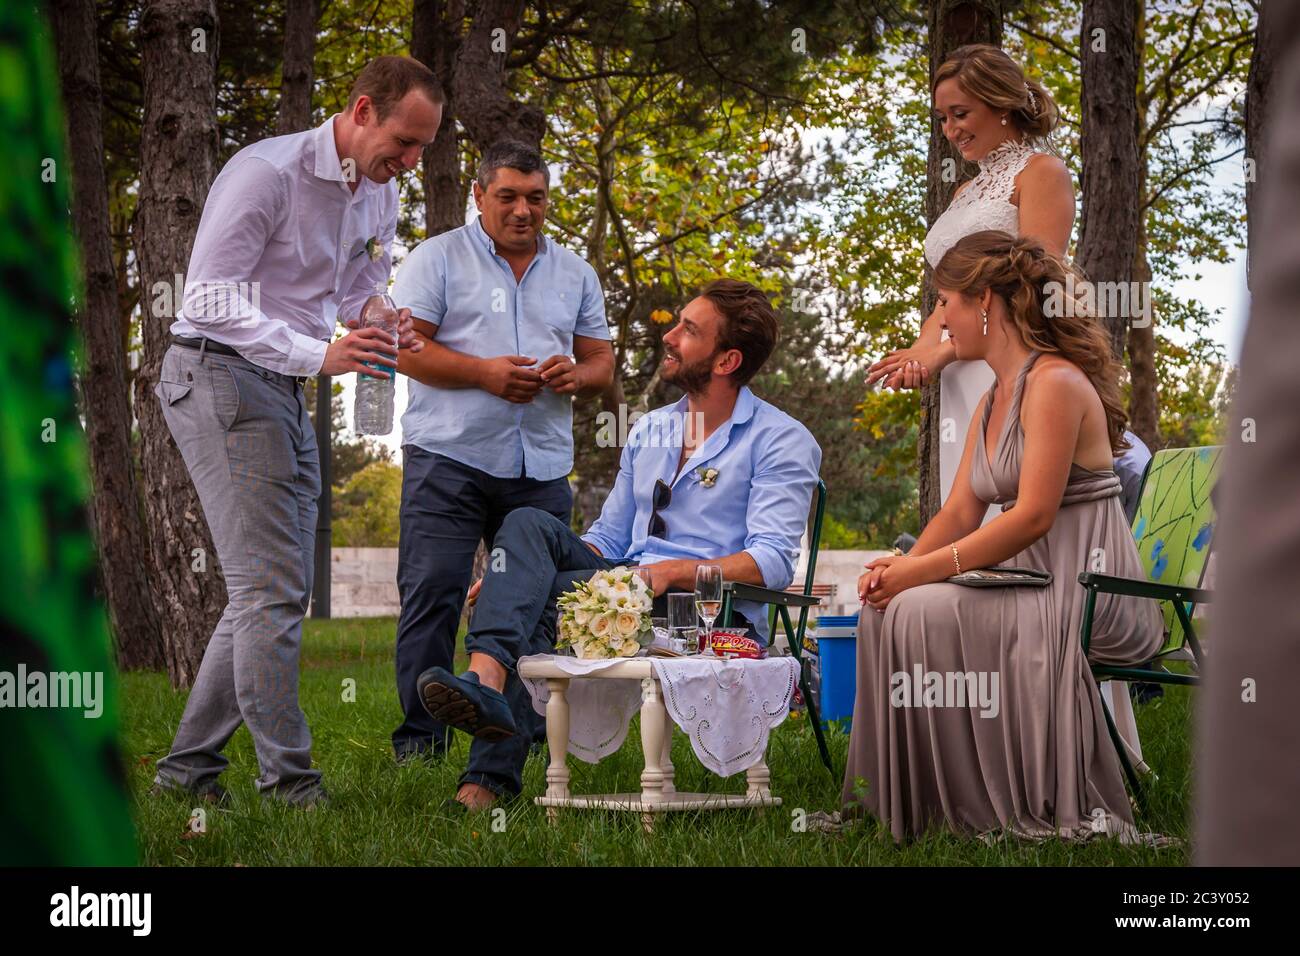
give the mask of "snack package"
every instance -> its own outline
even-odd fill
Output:
[[[715,628],[712,634],[711,647],[714,654],[722,658],[762,659],[767,657],[767,647],[755,640],[746,636],[746,631],[737,629]]]

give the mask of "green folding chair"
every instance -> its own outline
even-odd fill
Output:
[[[812,697],[802,656],[802,645],[810,609],[820,604],[820,598],[813,596],[813,586],[826,500],[826,485],[819,479],[811,532],[809,538],[809,553],[802,593],[794,593],[735,582],[725,582],[721,618],[724,627],[729,626],[733,601],[750,601],[773,605],[785,632],[791,652],[798,664],[800,676],[800,686],[822,760],[834,779],[838,780],[826,742],[818,713]],[[798,625],[793,627],[789,610],[792,606],[799,608]],[[773,626],[771,633],[774,641],[777,632]]]
[[[1203,654],[1191,618],[1196,605],[1211,601],[1211,592],[1201,588],[1214,530],[1215,516],[1210,494],[1214,486],[1222,450],[1221,445],[1163,450],[1155,454],[1146,474],[1132,529],[1147,577],[1146,581],[1092,572],[1080,573],[1078,580],[1088,591],[1081,626],[1081,644],[1086,656],[1090,647],[1097,594],[1103,593],[1160,599],[1166,638],[1158,652],[1147,661],[1130,666],[1090,665],[1097,681],[1120,680],[1187,686],[1199,685]],[[1103,696],[1102,705],[1110,735],[1140,811],[1144,811],[1142,788]],[[1191,661],[1192,674],[1169,672],[1164,663],[1176,659]]]

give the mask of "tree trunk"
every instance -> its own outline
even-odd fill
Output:
[[[1154,452],[1163,446],[1159,431],[1159,409],[1156,370],[1156,345],[1153,322],[1142,326],[1131,326],[1128,331],[1127,342],[1131,384],[1129,403],[1129,427]],[[1140,229],[1133,274],[1134,280],[1149,288],[1151,273],[1146,253],[1146,232],[1144,224]]]
[[[1156,374],[1156,348],[1154,324],[1158,317],[1153,316],[1151,323],[1141,327],[1130,326],[1127,338],[1130,377],[1129,426],[1153,452],[1160,448],[1158,401]],[[1139,107],[1137,132],[1140,149],[1138,168],[1138,194],[1141,201],[1133,269],[1133,279],[1149,289],[1152,276],[1147,256],[1146,198],[1148,185],[1148,158],[1146,145],[1148,137],[1145,103]],[[1144,86],[1145,14],[1140,9],[1136,16],[1135,43],[1137,70],[1137,89]]]
[[[1267,149],[1268,111],[1270,87],[1284,34],[1278,27],[1282,14],[1283,0],[1261,0],[1257,23],[1254,47],[1249,70],[1245,103],[1245,152],[1247,163],[1254,168],[1248,168],[1245,187],[1247,210],[1247,283],[1250,288],[1252,266],[1256,249],[1258,209],[1256,205],[1257,183],[1262,181],[1264,161]]]
[[[174,686],[189,686],[196,675],[207,642],[226,602],[226,591],[203,512],[182,459],[173,442],[154,391],[177,302],[176,276],[185,273],[201,211],[214,175],[218,141],[215,113],[215,77],[218,24],[214,0],[151,0],[144,5],[139,25],[143,87],[140,197],[133,231],[140,272],[143,353],[135,384],[135,406],[141,434],[146,508],[150,528],[153,571],[160,603],[167,668]],[[158,308],[170,298],[172,309]]]
[[[625,364],[631,330],[625,324],[616,347],[615,373],[610,385],[597,397],[575,404],[576,433],[581,437],[589,450],[583,456],[574,491],[576,516],[585,526],[594,522],[617,477],[622,447],[616,442],[603,447],[595,441],[599,413],[609,413],[620,421],[619,410],[626,402],[622,381],[628,373]],[[606,273],[605,245],[611,220],[612,192],[616,177],[616,151],[618,144],[617,108],[608,78],[598,77],[592,81],[591,99],[601,131],[596,145],[598,182],[593,199],[595,206],[586,238],[587,260],[599,277]],[[606,69],[605,50],[597,48],[594,52],[594,72],[599,73]],[[648,391],[642,395],[643,400],[649,397]]]
[[[277,121],[277,134],[282,135],[305,131],[312,126],[311,109],[314,73],[313,69],[318,11],[317,0],[287,0],[286,7],[281,75],[281,96]],[[331,404],[327,401],[316,406],[325,409],[325,419],[314,419],[319,451],[321,490],[318,500],[318,514],[314,547],[313,592],[311,596],[311,615],[316,618],[330,618],[330,563],[332,516],[332,446],[329,411]],[[331,375],[318,375],[315,381],[316,395],[331,395]]]
[[[317,17],[317,0],[286,0],[281,87],[277,133],[284,134],[307,130],[311,125],[311,106],[313,83],[313,70]]]
[[[930,0],[928,12],[929,74],[931,78],[949,55],[960,46],[972,43],[1001,44],[1004,5],[998,0]],[[921,394],[921,417],[918,442],[919,514],[922,528],[938,512],[941,502],[939,454],[941,426],[939,403],[941,373],[932,378]],[[963,160],[946,140],[937,121],[931,118],[927,161],[926,218],[927,228],[933,224],[950,202],[960,177],[943,177],[944,159],[952,160],[949,168],[962,169]],[[927,265],[921,299],[922,316],[927,316],[933,311],[937,297]],[[964,423],[958,423],[958,434],[964,434]]]
[[[539,149],[545,130],[545,117],[540,109],[513,100],[506,85],[506,59],[522,22],[527,0],[481,0],[477,7],[471,28],[459,49],[454,72],[453,92],[457,105],[458,120],[481,152],[500,140],[514,139]]]
[[[1141,209],[1139,183],[1137,13],[1133,0],[1084,0],[1081,41],[1082,69],[1081,112],[1082,194],[1082,217],[1077,263],[1091,282],[1133,282]],[[1103,316],[1116,358],[1122,363],[1130,315]],[[1094,49],[1104,42],[1104,50]]]
[[[434,236],[464,225],[467,193],[461,174],[460,151],[453,86],[465,5],[463,0],[415,0],[413,11],[411,54],[431,69],[438,78],[447,99],[434,143],[425,153],[422,172],[425,201],[426,236]]]
[[[59,0],[51,5],[68,128],[72,178],[72,209],[75,231],[81,247],[85,284],[77,316],[84,342],[85,358],[79,381],[82,412],[85,419],[93,492],[93,525],[100,558],[99,567],[120,669],[160,669],[163,665],[162,637],[148,573],[138,560],[148,550],[131,444],[131,413],[126,377],[126,361],[115,268],[112,255],[104,158],[95,10],[94,0]]]

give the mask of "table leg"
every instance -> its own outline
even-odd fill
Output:
[[[644,678],[642,683],[641,734],[645,765],[641,778],[641,801],[644,806],[652,807],[664,802],[664,774],[661,764],[666,715],[658,684],[653,678]],[[653,829],[653,813],[643,813],[643,825],[648,833]]]
[[[770,781],[770,771],[762,757],[757,763],[746,771],[747,787],[747,796],[752,800],[766,804],[771,800]]]
[[[567,698],[568,679],[549,678],[547,682],[549,693],[546,709],[546,725],[549,755],[549,763],[546,774],[548,798],[569,798],[569,773],[566,760],[569,735],[569,712]],[[558,815],[556,807],[547,807],[547,820],[554,824]]]
[[[674,724],[672,719],[664,705],[664,737],[660,765],[663,775],[663,792],[667,795],[675,793],[675,770],[671,757],[671,750]],[[663,700],[661,684],[658,688],[658,696]]]

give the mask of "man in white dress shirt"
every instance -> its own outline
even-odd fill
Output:
[[[398,345],[418,350],[407,311],[400,316],[399,341],[379,329],[359,329],[331,342],[337,321],[353,324],[368,296],[387,285],[397,216],[396,175],[415,167],[438,130],[444,98],[434,75],[415,59],[381,56],[360,72],[346,108],[313,130],[263,140],[236,153],[211,187],[196,236],[184,293],[156,390],[167,423],[194,481],[226,579],[229,602],[213,634],[170,752],[157,765],[155,791],[181,790],[215,802],[224,794],[216,779],[228,762],[221,752],[241,722],[249,726],[259,763],[258,790],[293,805],[312,807],[324,798],[320,772],[311,766],[311,735],[298,701],[298,662],[302,623],[312,588],[314,542],[320,479],[318,451],[303,395],[303,382],[316,374],[364,373],[366,362],[395,367]]]

